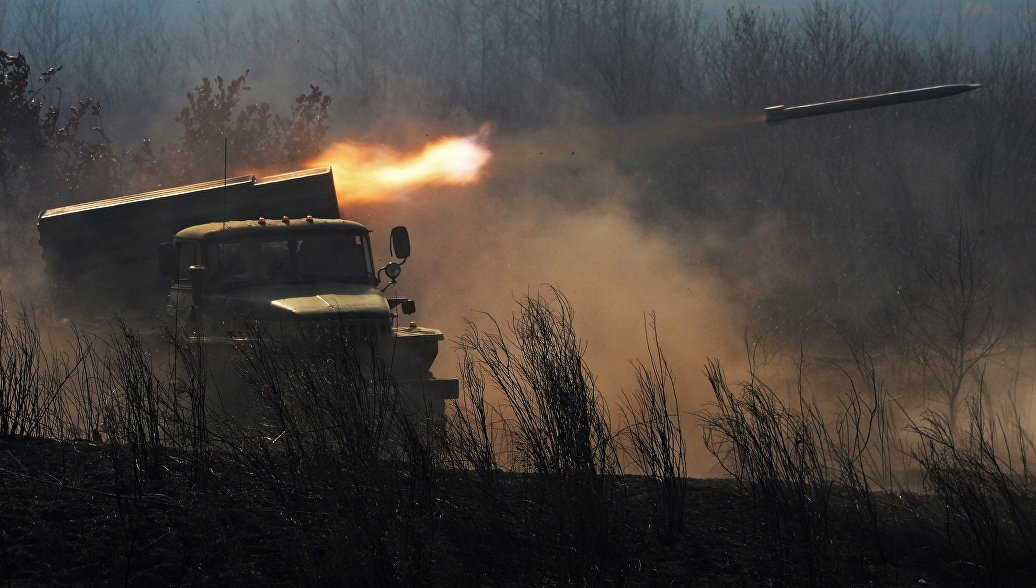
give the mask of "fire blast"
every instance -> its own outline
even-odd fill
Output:
[[[417,153],[400,153],[390,148],[353,142],[339,142],[326,149],[321,155],[306,164],[310,167],[332,166],[335,186],[340,198],[340,208],[346,198],[351,203],[359,203],[392,200],[420,187],[434,185],[463,185],[475,182],[492,155],[486,144],[489,127],[485,124],[477,134],[462,137],[450,136],[440,138],[426,145]]]

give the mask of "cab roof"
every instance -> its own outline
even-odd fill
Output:
[[[215,240],[256,235],[258,236],[290,233],[301,234],[310,232],[370,233],[369,229],[357,222],[339,219],[325,219],[297,218],[295,219],[263,219],[216,222],[192,226],[181,230],[175,235],[175,239],[208,240]]]

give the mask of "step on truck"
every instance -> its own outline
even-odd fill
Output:
[[[85,323],[117,314],[133,322],[160,314],[160,309],[214,358],[224,361],[250,332],[243,323],[264,325],[266,332],[296,330],[324,326],[342,329],[376,343],[408,405],[442,415],[446,400],[458,398],[458,380],[434,378],[430,370],[444,336],[440,330],[399,323],[399,315],[415,312],[414,300],[386,297],[385,290],[395,283],[410,252],[409,235],[403,226],[391,230],[390,252],[400,261],[375,268],[369,229],[357,222],[340,218],[331,168],[318,168],[259,178],[250,175],[59,207],[40,212],[37,226],[55,308],[64,316]]]

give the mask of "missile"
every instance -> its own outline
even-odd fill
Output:
[[[765,108],[765,121],[769,124],[778,124],[787,120],[872,108],[947,97],[980,88],[982,84],[951,84],[899,91],[875,95],[809,104],[792,106],[776,105]]]

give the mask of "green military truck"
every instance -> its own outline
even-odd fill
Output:
[[[348,328],[353,340],[375,341],[410,406],[421,406],[441,415],[446,400],[458,398],[458,380],[435,378],[430,371],[443,335],[439,330],[398,323],[398,313],[411,314],[416,309],[413,300],[385,297],[383,283],[394,284],[411,249],[406,228],[396,226],[391,235],[391,252],[402,261],[375,268],[369,230],[357,222],[341,219],[331,168],[319,168],[260,178],[245,176],[48,209],[39,215],[37,226],[55,305],[66,316],[82,321],[117,313],[132,320],[158,315],[161,309],[182,326],[190,320],[190,334],[214,357],[223,358],[251,332],[245,325],[260,324],[279,332],[323,325]]]

